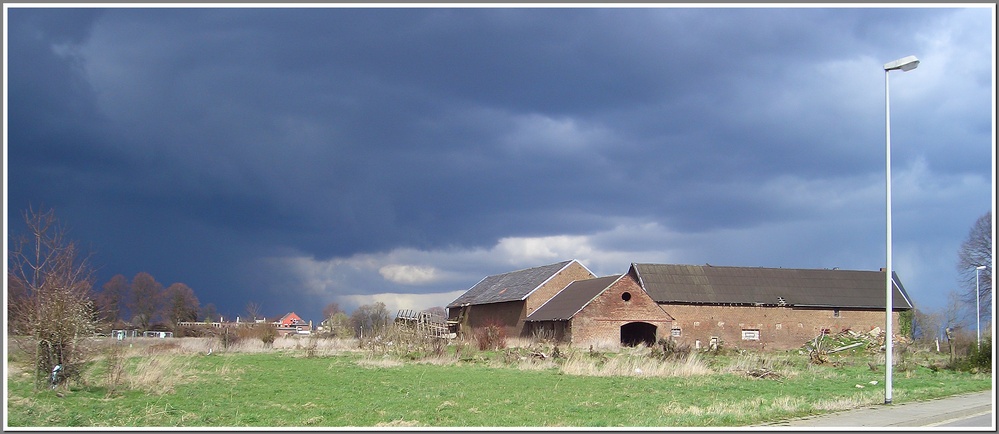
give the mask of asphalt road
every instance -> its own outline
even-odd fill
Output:
[[[934,425],[931,426],[948,427],[969,427],[990,428],[995,429],[994,418],[994,413],[990,412],[990,413],[974,416],[967,417],[956,420]]]
[[[817,416],[789,420],[761,425],[769,427],[816,427],[839,428],[866,427],[983,427],[995,432],[996,424],[994,415],[995,397],[993,390],[974,393],[927,401],[885,405],[880,405]]]

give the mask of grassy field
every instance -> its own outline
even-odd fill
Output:
[[[8,354],[8,427],[572,427],[706,427],[743,426],[883,403],[884,356],[862,352],[830,356],[829,362],[817,365],[796,351],[772,354],[698,354],[666,361],[647,348],[560,349],[560,356],[552,357],[553,348],[527,344],[506,350],[480,351],[468,345],[449,346],[435,355],[410,351],[358,350],[356,341],[278,339],[273,348],[250,344],[206,355],[211,341],[188,338],[163,341],[134,340],[125,352],[125,371],[115,392],[109,393],[106,358],[97,357],[82,379],[55,391],[35,391],[28,370]],[[901,403],[991,389],[991,374],[971,374],[931,368],[940,356],[933,353],[908,354],[895,370],[893,403]]]

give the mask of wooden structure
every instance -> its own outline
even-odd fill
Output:
[[[397,312],[395,323],[403,328],[412,332],[420,336],[434,338],[451,338],[455,336],[450,332],[448,322],[444,316],[408,309],[401,309]]]

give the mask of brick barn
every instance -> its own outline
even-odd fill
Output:
[[[492,324],[496,324],[505,327],[508,336],[525,336],[524,323],[526,318],[557,293],[576,280],[590,279],[596,277],[592,272],[575,259],[496,275],[487,276],[447,306],[449,322],[457,322],[459,332],[467,333],[476,328]]]
[[[757,349],[789,349],[798,347],[822,333],[834,334],[847,330],[863,333],[883,330],[885,326],[886,271],[866,271],[815,269],[797,269],[655,264],[632,264],[628,274],[636,280],[649,296],[674,318],[670,334],[678,343],[697,348],[718,344],[732,348]],[[914,308],[897,275],[893,273],[893,333],[899,332],[899,313]]]
[[[529,335],[553,339],[578,345],[612,342],[624,345],[653,344],[661,337],[668,337],[671,329],[672,319],[642,288],[631,274],[626,274],[574,281],[567,286],[527,317],[525,330]]]

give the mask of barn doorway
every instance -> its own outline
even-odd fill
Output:
[[[650,346],[655,344],[657,327],[655,325],[643,322],[634,322],[621,325],[621,344],[625,346],[634,346],[643,345]]]

